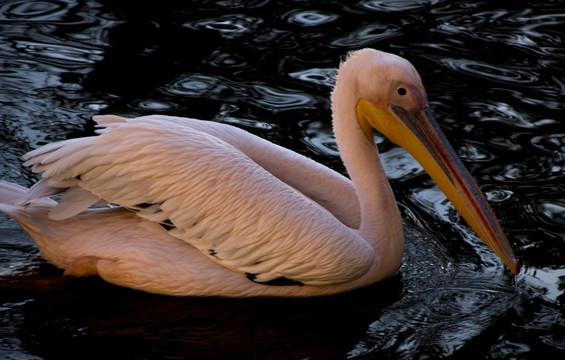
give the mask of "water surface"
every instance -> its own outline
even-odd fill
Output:
[[[398,54],[412,61],[422,76],[436,118],[489,199],[524,269],[514,279],[468,228],[413,159],[383,138],[376,138],[407,226],[406,256],[401,271],[387,282],[341,296],[307,300],[167,298],[114,287],[97,279],[69,279],[43,261],[26,235],[10,220],[0,217],[0,358],[29,359],[94,358],[105,356],[132,358],[270,358],[274,359],[335,358],[439,359],[444,358],[513,359],[561,358],[565,353],[564,287],[565,277],[565,129],[562,122],[565,93],[565,3],[552,0],[520,7],[516,2],[418,1],[367,1],[345,2],[287,1],[182,1],[147,5],[126,1],[4,1],[0,6],[0,178],[30,186],[37,177],[21,166],[20,155],[50,141],[94,134],[92,115],[110,113],[131,116],[160,113],[231,123],[344,172],[331,131],[328,97],[336,68],[348,51],[369,46]]]

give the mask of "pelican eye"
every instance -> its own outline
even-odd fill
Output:
[[[407,91],[405,88],[400,87],[397,91],[399,95],[404,96],[402,95],[406,95]]]

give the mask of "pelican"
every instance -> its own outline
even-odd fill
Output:
[[[95,116],[98,135],[48,144],[24,155],[25,164],[43,176],[31,189],[7,182],[0,184],[0,210],[15,219],[34,241],[44,258],[71,276],[97,275],[113,284],[154,293],[181,296],[222,296],[229,297],[274,296],[300,297],[330,295],[366,286],[384,279],[395,273],[401,265],[404,238],[401,217],[374,141],[374,129],[406,150],[419,162],[475,232],[516,275],[520,269],[506,237],[484,196],[447,141],[433,118],[419,74],[406,59],[370,48],[352,52],[341,64],[332,95],[333,131],[349,178],[296,153],[229,125],[192,119],[157,115],[128,119],[116,116]]]

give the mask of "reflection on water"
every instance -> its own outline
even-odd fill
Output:
[[[339,18],[339,15],[335,14],[327,13],[321,11],[315,10],[311,10],[305,11],[299,10],[297,11],[292,11],[288,16],[288,22],[291,24],[297,24],[297,25],[310,27],[311,26],[318,26],[330,23]]]
[[[347,52],[367,45],[407,57],[420,71],[436,117],[461,157],[483,188],[525,267],[521,275],[513,279],[467,227],[414,160],[378,134],[376,140],[407,224],[406,256],[400,272],[388,281],[354,293],[325,299],[289,300],[178,299],[154,296],[116,288],[95,279],[66,279],[61,272],[43,263],[27,236],[5,217],[0,218],[0,348],[1,358],[60,358],[86,347],[93,357],[116,355],[152,358],[225,358],[226,352],[234,356],[284,359],[370,356],[402,359],[470,356],[489,359],[562,357],[565,350],[564,275],[565,253],[565,136],[561,125],[565,90],[564,42],[565,6],[559,1],[532,4],[450,1],[359,1],[347,4],[309,1],[167,2],[158,5],[125,2],[69,1],[4,1],[0,6],[0,173],[0,178],[30,185],[36,177],[20,166],[19,155],[46,142],[94,133],[91,115],[113,113],[131,116],[158,112],[231,123],[344,172],[331,131],[328,99],[336,68]]]
[[[336,68],[324,69],[316,68],[312,68],[301,71],[288,74],[291,77],[303,81],[319,85],[323,85],[329,88],[334,86],[334,77],[336,72]]]
[[[441,60],[442,65],[460,72],[465,72],[483,78],[487,78],[497,82],[524,84],[529,84],[533,83],[537,80],[528,70],[522,70],[517,66],[513,68],[502,68],[496,65],[491,65],[486,63],[469,61],[468,59],[453,59],[445,58]]]
[[[396,26],[384,25],[366,25],[361,27],[350,33],[346,36],[334,40],[329,44],[334,47],[342,47],[348,49],[355,49],[365,47],[378,41],[387,39],[396,36],[400,35],[400,28]]]
[[[234,39],[243,35],[251,33],[263,22],[261,19],[249,17],[242,14],[231,14],[229,15],[221,16],[217,18],[207,19],[184,24],[185,27],[193,29],[198,29],[202,27],[219,32],[224,39]]]

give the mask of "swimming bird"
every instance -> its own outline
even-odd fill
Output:
[[[520,270],[507,239],[483,194],[442,133],[432,115],[420,76],[408,61],[395,55],[371,49],[363,49],[352,53],[340,65],[331,97],[334,135],[349,178],[294,152],[227,124],[177,117],[155,115],[129,119],[108,115],[95,117],[99,135],[50,143],[26,154],[24,164],[43,176],[31,189],[7,182],[0,183],[0,210],[15,219],[34,241],[45,259],[74,276],[98,275],[110,283],[154,293],[182,296],[316,296],[334,294],[362,287],[383,280],[398,270],[401,264],[404,239],[401,217],[374,140],[375,129],[413,155],[478,235],[515,274]],[[60,194],[60,201],[51,199]]]

